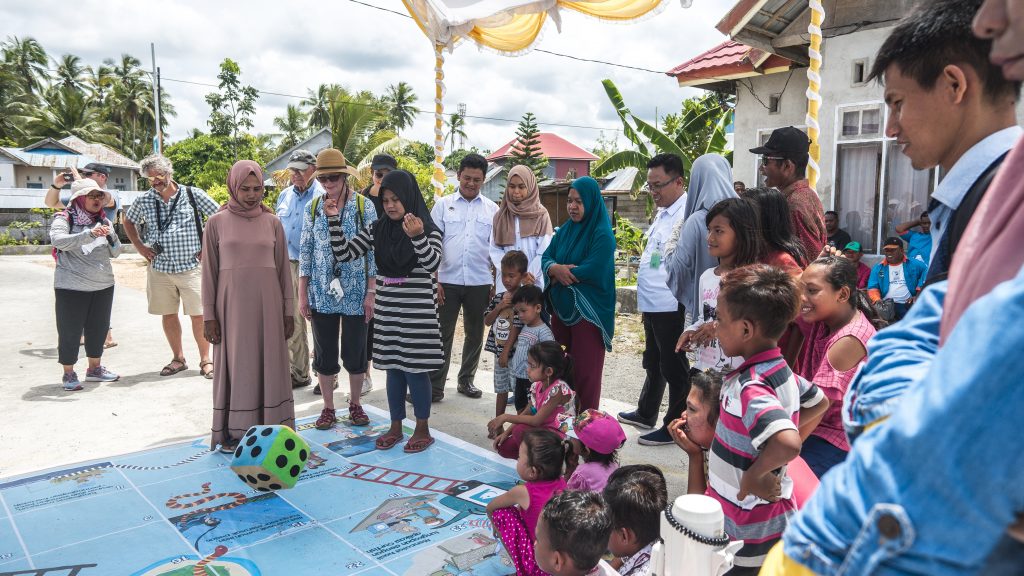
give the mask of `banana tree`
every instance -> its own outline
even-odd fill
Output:
[[[661,153],[677,154],[683,160],[684,168],[688,173],[693,162],[700,154],[717,153],[730,157],[732,153],[726,154],[726,128],[731,123],[733,111],[729,103],[713,95],[709,95],[684,101],[682,115],[673,119],[673,123],[678,129],[666,132],[641,119],[630,111],[617,87],[611,80],[605,78],[602,82],[606,93],[622,123],[624,136],[634,145],[635,149],[616,152],[593,167],[595,176],[606,176],[622,168],[633,167],[638,169],[638,177],[633,181],[632,191],[635,198],[646,183],[647,164],[654,155]]]

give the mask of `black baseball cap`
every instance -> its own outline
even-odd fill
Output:
[[[750,150],[752,154],[777,156],[792,160],[806,158],[809,152],[810,140],[805,132],[794,127],[790,126],[774,130],[765,145]]]
[[[883,244],[883,248],[894,247],[902,249],[904,248],[903,241],[898,237],[895,236],[886,238]]]
[[[287,168],[290,169],[296,169],[302,171],[316,165],[316,158],[312,153],[307,150],[300,149],[295,151],[291,154]]]
[[[105,165],[98,163],[88,163],[81,171],[87,171],[101,173],[107,176],[109,176],[111,172],[111,168]]]
[[[371,163],[371,170],[380,170],[384,169],[395,170],[397,169],[397,161],[393,156],[386,154],[378,154],[373,156]]]

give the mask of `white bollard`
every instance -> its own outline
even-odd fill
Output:
[[[743,545],[742,541],[730,541],[724,532],[724,515],[720,504],[712,498],[702,495],[691,494],[679,496],[661,515],[661,540],[653,547],[651,562],[652,569],[651,576],[720,576],[732,568],[735,554]]]

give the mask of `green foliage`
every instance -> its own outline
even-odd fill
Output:
[[[16,220],[8,224],[8,228],[16,230],[23,230],[21,231],[42,227],[42,223],[38,221],[26,221]]]
[[[590,151],[598,157],[598,162],[602,162],[615,153],[619,152],[619,148],[617,138],[607,137],[604,131],[600,131],[597,139],[595,147]]]
[[[199,187],[207,191],[217,185],[224,185],[229,169],[235,161],[235,153],[231,148],[231,138],[223,137],[197,132],[191,136],[167,147],[164,152],[174,165],[175,180],[180,183]],[[251,159],[262,165],[270,160],[272,152],[268,150],[258,138],[244,133],[238,140],[236,149],[238,158]]]
[[[432,180],[433,169],[432,164],[420,162],[413,158],[405,156],[398,156],[396,159],[400,169],[408,171],[414,175],[424,200],[429,208],[433,207],[435,198]],[[446,185],[445,195],[454,192],[454,187]]]
[[[460,149],[455,151],[446,157],[443,162],[444,165],[447,170],[458,170],[459,165],[466,156],[472,153],[481,154],[484,153],[475,146],[468,149]],[[431,153],[431,163],[433,160],[432,151]]]
[[[445,124],[448,128],[448,132],[444,135],[443,144],[450,141],[452,153],[455,153],[456,140],[464,140],[467,136],[465,129],[465,118],[460,114],[456,113],[451,115]]]
[[[520,164],[529,167],[537,177],[539,181],[542,177],[543,169],[548,165],[548,161],[540,151],[540,132],[536,122],[536,117],[530,112],[526,112],[519,124],[516,133],[517,137],[510,150],[510,165],[516,165]]]
[[[288,103],[284,116],[276,117],[273,122],[275,127],[281,131],[280,138],[276,151],[278,155],[293,147],[309,135],[309,129],[307,123],[307,114],[297,106]]]
[[[412,126],[416,116],[420,113],[420,109],[415,106],[418,98],[411,87],[405,82],[400,82],[396,85],[390,85],[382,99],[385,109],[386,124],[385,128],[392,130],[398,135],[404,129]]]
[[[240,81],[240,68],[237,63],[226,57],[220,65],[218,92],[213,92],[206,95],[205,100],[212,107],[208,122],[213,136],[230,137],[235,157],[238,159],[239,133],[254,126],[252,118],[255,114],[255,103],[258,97],[256,89],[250,86],[243,86]]]
[[[431,165],[434,160],[434,149],[432,145],[424,142],[415,141],[407,143],[400,154],[414,159],[419,163]]]
[[[50,208],[31,208],[28,212],[34,215],[38,215],[48,219],[54,215],[58,210]]]
[[[622,287],[637,286],[637,277],[630,272],[626,277],[617,277],[615,281],[616,287]]]
[[[610,79],[602,80],[605,91],[623,124],[623,133],[635,149],[615,152],[600,160],[593,170],[595,176],[605,176],[624,167],[634,167],[638,169],[638,175],[633,184],[634,197],[646,182],[647,163],[657,153],[672,153],[680,156],[687,171],[698,156],[710,153],[721,154],[731,159],[725,150],[726,141],[725,130],[732,118],[732,98],[711,94],[684,100],[680,116],[668,115],[661,130],[631,113],[618,89]]]
[[[642,230],[637,227],[627,218],[619,216],[616,212],[614,220],[615,220],[614,232],[617,247],[621,255],[630,256],[640,256],[645,248],[647,240]]]

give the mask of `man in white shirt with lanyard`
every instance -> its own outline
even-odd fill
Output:
[[[653,222],[647,233],[647,242],[639,264],[637,291],[638,309],[642,313],[646,345],[643,355],[643,363],[647,376],[635,411],[620,413],[619,420],[643,428],[654,428],[667,382],[669,390],[669,410],[661,427],[639,438],[639,443],[646,445],[661,445],[674,443],[666,425],[679,416],[689,390],[689,367],[685,355],[675,353],[675,345],[684,328],[684,311],[667,285],[667,272],[665,264],[666,245],[673,230],[685,217],[686,185],[682,160],[674,154],[660,154],[649,160],[647,187],[658,209]]]
[[[450,364],[455,328],[460,310],[463,314],[464,340],[461,365],[458,375],[458,392],[471,398],[479,398],[483,393],[473,383],[483,344],[484,330],[484,312],[489,302],[494,280],[489,255],[489,244],[494,216],[499,208],[494,202],[479,194],[487,171],[487,160],[477,154],[469,154],[461,161],[458,172],[459,187],[456,193],[438,199],[431,211],[431,217],[443,234],[443,249],[442,260],[438,273],[438,309],[444,355],[444,366],[431,374],[432,402],[442,400]]]

